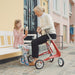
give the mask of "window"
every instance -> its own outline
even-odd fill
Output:
[[[69,3],[69,9],[71,13],[72,11],[72,5],[73,4]]]
[[[64,1],[64,16],[66,13],[66,3]]]
[[[59,11],[60,9],[60,0],[53,0],[53,7],[55,11]]]
[[[24,20],[27,21],[27,10],[24,10]]]
[[[68,9],[67,5],[68,1],[66,0],[64,0],[63,6],[64,10],[64,16],[67,16]]]
[[[24,5],[27,5],[27,0],[24,0]]]
[[[45,6],[45,2],[43,2],[44,7]]]

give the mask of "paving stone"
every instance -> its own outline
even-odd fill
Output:
[[[48,74],[55,75],[75,75],[75,46],[69,46],[71,47],[66,48],[68,49],[60,50],[62,54],[62,58],[64,59],[65,63],[64,67],[59,67],[58,64],[58,58],[54,59],[53,63],[48,62],[50,61],[45,62],[44,68],[39,70],[38,70],[33,66],[29,66],[21,65],[19,62],[19,60],[14,61],[3,64],[0,65],[0,75],[43,75],[41,74],[46,75],[50,75]],[[45,55],[39,58],[42,59],[43,59],[49,56],[48,54],[46,55]],[[46,49],[44,47],[46,46],[40,46],[41,51],[40,51],[41,53],[43,49]]]

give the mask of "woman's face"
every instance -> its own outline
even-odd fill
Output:
[[[39,11],[35,10],[34,13],[35,11],[35,15],[39,16],[37,17],[41,16],[41,11]]]
[[[17,26],[19,29],[23,26],[22,25],[20,21],[17,25]]]

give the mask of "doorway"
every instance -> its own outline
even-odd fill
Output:
[[[37,30],[36,32],[37,26],[37,15],[36,17],[33,10],[34,8],[37,4],[37,0],[24,0],[24,29],[27,25],[28,27],[28,34],[33,34],[37,35]],[[33,36],[28,36],[23,40],[32,40],[33,38]]]
[[[67,40],[67,26],[65,24],[63,27],[63,40],[66,44]]]
[[[28,33],[31,34],[36,34],[37,32],[36,33],[37,23],[37,17],[35,15],[33,10],[34,8],[37,4],[37,0],[24,0],[24,27],[27,26],[28,26]]]

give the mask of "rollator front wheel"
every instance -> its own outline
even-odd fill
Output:
[[[42,60],[37,60],[35,64],[36,69],[42,69],[44,66],[44,61]]]
[[[32,62],[34,60],[32,56],[33,55],[29,55],[28,58],[28,62]]]
[[[61,67],[65,66],[64,65],[64,60],[61,58],[59,58],[58,61],[58,65]]]
[[[54,58],[50,59],[50,62],[53,62],[54,60]],[[49,55],[52,56],[52,54]]]

